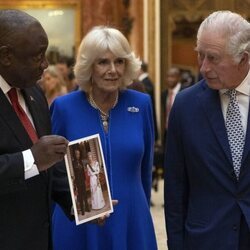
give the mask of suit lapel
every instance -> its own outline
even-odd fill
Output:
[[[18,141],[23,145],[31,145],[32,143],[31,139],[30,138],[18,117],[1,89],[0,90],[0,105],[1,107],[0,111],[0,115],[5,122],[8,126],[9,128],[15,136]]]
[[[242,160],[242,164],[241,173],[242,171],[247,165],[245,165],[245,162],[249,155],[250,151],[250,113],[249,115],[250,109],[250,102],[249,105],[248,118],[247,125],[247,129],[245,139],[245,144],[243,154]]]
[[[33,120],[33,123],[37,132],[38,137],[40,137],[48,133],[46,129],[48,129],[48,124],[45,124],[44,121],[44,117],[48,116],[46,115],[48,114],[44,114],[44,110],[41,110],[41,104],[38,98],[38,96],[34,88],[28,88],[21,90],[22,94],[25,100],[26,105],[28,108]],[[43,178],[46,183],[47,181],[48,183],[50,174],[48,173],[51,171],[47,170],[49,171],[44,171],[40,172],[40,174]]]
[[[43,135],[47,134],[47,131],[44,129],[47,129],[47,125],[45,124],[44,123],[44,117],[48,114],[43,114],[44,112],[41,108],[40,103],[38,99],[37,95],[33,88],[28,88],[30,89],[23,89],[22,92],[26,104],[32,117],[33,121],[33,123],[37,132],[38,137],[40,137]]]
[[[220,99],[218,91],[210,89],[205,84],[204,89],[204,91],[198,95],[199,99],[200,99],[201,105],[206,115],[210,125],[217,139],[229,162],[232,164],[232,160],[231,155],[229,144],[227,136],[225,124],[222,112],[221,107]]]

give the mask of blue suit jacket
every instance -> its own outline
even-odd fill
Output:
[[[249,115],[240,177],[238,182],[233,171],[233,166],[225,125],[221,108],[220,99],[218,91],[210,89],[204,80],[191,87],[184,90],[177,95],[170,116],[165,164],[165,211],[169,250],[219,250],[250,249],[250,248],[238,248],[240,239],[241,223],[242,217],[250,226],[250,129]],[[241,239],[242,247],[248,244]],[[249,238],[249,232],[248,235],[244,239]]]

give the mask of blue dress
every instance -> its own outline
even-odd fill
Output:
[[[93,223],[87,223],[76,226],[74,221],[70,221],[64,214],[60,208],[56,206],[53,217],[53,241],[55,250],[153,250],[157,249],[156,239],[149,206],[151,189],[154,133],[151,104],[149,96],[145,94],[131,90],[120,91],[118,103],[110,112],[109,121],[109,129],[107,133],[104,130],[100,118],[99,111],[92,107],[87,100],[86,94],[82,91],[73,92],[67,95],[57,98],[51,106],[52,121],[54,133],[64,136],[70,141],[95,134],[99,133],[101,140],[109,180],[111,195],[112,199],[116,199],[120,202],[114,207],[114,211],[106,221],[104,226],[99,226]]]

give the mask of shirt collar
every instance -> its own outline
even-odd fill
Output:
[[[179,81],[176,86],[172,89],[173,93],[178,93],[181,88],[181,84]]]
[[[243,81],[242,81],[240,85],[239,85],[235,88],[237,92],[238,92],[244,95],[250,96],[250,70],[249,70],[247,75]],[[221,89],[220,92],[221,95],[226,93],[229,90],[227,89]]]
[[[138,78],[139,81],[141,81],[147,77],[148,77],[148,73],[145,72],[141,74]]]
[[[11,87],[4,79],[0,74],[0,87],[5,95],[7,95],[8,91],[12,88]]]

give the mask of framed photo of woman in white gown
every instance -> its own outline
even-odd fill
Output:
[[[68,177],[72,200],[76,224],[77,225],[93,220],[108,213],[112,213],[113,209],[107,173],[99,134],[96,134],[91,136],[86,137],[70,142],[65,159],[66,166]]]

